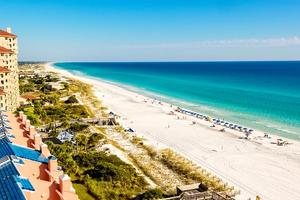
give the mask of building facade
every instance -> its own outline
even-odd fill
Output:
[[[9,28],[5,31],[0,29],[0,110],[15,111],[19,104],[19,91],[18,68],[18,51],[17,36],[11,33],[11,29]]]

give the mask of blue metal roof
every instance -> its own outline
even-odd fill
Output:
[[[15,155],[19,157],[35,161],[43,163],[48,163],[48,158],[47,158],[44,156],[38,151],[28,148],[16,145],[12,143],[8,143],[8,144],[11,148],[14,154]]]
[[[6,179],[8,180],[1,180],[0,183],[0,200],[26,200],[26,199],[22,191],[19,186],[15,181],[16,180],[10,179]]]
[[[0,139],[0,158],[7,156],[14,155],[23,158],[39,162],[44,163],[48,163],[48,158],[47,158],[44,156],[38,151],[28,148],[11,143],[7,137],[4,137]]]
[[[0,160],[0,200],[26,200],[24,195],[20,187],[16,181],[13,177],[15,176],[19,176],[20,174],[11,160],[8,156],[4,157]]]
[[[9,141],[5,136],[4,138],[0,139],[0,158],[5,157],[3,156],[14,155],[14,153],[10,146],[9,145],[10,142]]]
[[[20,175],[17,169],[11,160],[8,156],[1,158],[0,160],[0,180],[5,179],[5,177],[13,175]]]
[[[26,190],[35,191],[35,190],[29,180],[25,178],[17,176],[14,176],[15,181],[19,184],[22,189]]]

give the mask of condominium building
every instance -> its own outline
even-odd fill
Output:
[[[0,110],[15,111],[19,104],[19,92],[18,71],[18,58],[17,60],[18,51],[17,36],[11,33],[11,28],[7,28],[6,31],[0,29]]]

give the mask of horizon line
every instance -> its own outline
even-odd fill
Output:
[[[19,62],[46,63],[156,63],[171,62],[175,63],[176,62],[300,62],[300,59],[294,59],[292,60],[148,60],[142,61],[138,60],[128,61],[49,61],[39,60],[33,61],[35,60],[29,60],[17,61]]]

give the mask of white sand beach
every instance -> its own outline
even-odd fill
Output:
[[[249,140],[239,138],[245,134],[227,128],[225,132],[218,131],[223,127],[210,127],[211,123],[203,120],[177,113],[173,115],[168,114],[176,108],[164,102],[160,103],[149,98],[122,88],[115,85],[100,81],[72,75],[66,71],[53,68],[51,64],[47,64],[46,69],[50,71],[55,71],[65,76],[72,77],[93,85],[95,93],[102,101],[104,105],[121,117],[119,121],[125,127],[131,127],[140,135],[144,137],[148,142],[157,147],[165,146],[170,147],[221,178],[221,179],[240,190],[241,194],[236,199],[248,200],[249,198],[254,199],[257,194],[264,200],[300,200],[300,142],[287,139],[290,145],[280,146],[271,143],[276,143],[278,136],[270,135],[272,138],[264,138],[262,132],[254,131]]]

